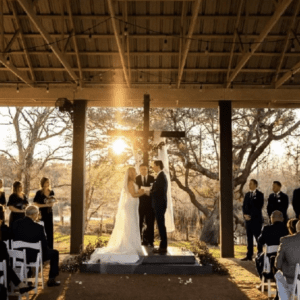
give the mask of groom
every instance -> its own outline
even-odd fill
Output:
[[[153,250],[153,253],[163,254],[167,253],[167,236],[165,222],[165,214],[167,207],[167,191],[168,185],[167,178],[164,172],[162,171],[164,167],[162,160],[157,160],[153,162],[153,169],[157,176],[154,182],[150,193],[152,201],[152,205],[155,212],[155,216],[157,223],[161,240],[159,248]]]
[[[139,210],[140,226],[140,230],[142,245],[146,246],[150,245],[153,248],[154,238],[154,223],[155,219],[154,210],[153,211],[150,195],[145,194],[139,197]],[[140,190],[141,186],[149,187],[154,183],[154,177],[148,174],[148,164],[141,164],[139,169],[141,174],[136,177],[136,182]],[[146,223],[146,228],[143,232],[144,219]]]

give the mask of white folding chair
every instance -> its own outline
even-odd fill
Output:
[[[295,275],[293,285],[293,291],[291,297],[291,299],[297,298],[295,299],[300,300],[300,267],[298,262],[296,265],[295,271]]]
[[[4,272],[2,273],[4,274],[0,276],[0,284],[3,284],[6,289],[8,285],[7,284],[7,273],[6,262],[4,259],[1,263],[0,261],[0,271]],[[8,294],[7,296],[7,300],[8,300]]]
[[[6,244],[7,250],[10,250],[10,242],[11,241],[7,240],[3,242]]]
[[[15,250],[8,250],[8,253],[13,262],[12,268],[19,278],[21,282],[27,281],[26,280],[27,275],[26,272],[26,251],[24,248],[23,251]],[[18,296],[18,300],[22,300],[22,295],[18,292],[14,292],[14,288],[15,288],[11,282],[11,289],[12,290],[8,291],[8,296]],[[27,292],[26,294],[26,298],[29,299],[29,296]],[[21,259],[23,261],[18,261],[17,259]]]
[[[27,263],[27,261],[25,261],[25,273],[28,267],[29,268],[35,268],[35,278],[27,278],[27,275],[24,279],[25,282],[32,282],[36,285],[34,290],[37,294],[38,284],[40,281],[42,285],[43,290],[44,288],[43,269],[42,254],[42,250],[41,241],[40,241],[36,243],[29,243],[21,241],[12,241],[12,249],[14,250],[26,248],[31,249],[38,250],[36,261],[31,263]],[[41,278],[39,278],[39,270],[41,270]]]
[[[264,245],[264,266],[263,273],[269,273],[271,270],[270,264],[270,260],[267,254],[277,252],[279,247],[279,245],[275,245],[271,246]],[[264,275],[262,275],[261,288],[261,292],[264,292],[266,285],[268,288],[268,296],[269,298],[273,296],[271,295],[276,295],[276,289],[274,290],[272,290],[272,286],[276,288],[276,282],[271,282],[271,279],[266,279]]]

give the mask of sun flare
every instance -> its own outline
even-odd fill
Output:
[[[121,154],[125,149],[127,146],[127,144],[123,141],[125,140],[119,139],[114,142],[112,147],[114,152],[117,154]]]

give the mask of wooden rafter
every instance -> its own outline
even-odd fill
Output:
[[[290,27],[289,25],[289,29],[287,32],[286,37],[284,42],[284,46],[281,55],[280,60],[279,60],[275,75],[273,79],[273,82],[276,82],[281,69],[286,52],[288,46],[290,41],[290,36],[293,29],[295,25],[296,18],[298,14],[300,5],[300,0],[297,0],[297,4],[295,10],[294,9],[294,14],[291,20]]]
[[[5,69],[0,68],[2,69],[1,70],[5,71],[4,70],[12,72],[12,73],[25,83],[31,87],[34,87],[34,82],[25,75],[20,72],[20,69],[17,68],[11,63],[8,64],[8,63],[4,55],[2,54],[0,54],[0,63],[2,64],[7,68]],[[26,68],[26,71],[30,70],[28,69],[30,68]]]
[[[259,36],[254,42],[251,47],[251,51],[247,53],[243,56],[238,64],[235,69],[230,76],[225,86],[226,86],[227,89],[231,84],[231,83],[239,73],[241,70],[249,60],[253,54],[264,40],[265,38],[272,29],[279,19],[280,17],[288,7],[293,0],[282,0],[282,1],[277,7],[273,15],[269,21],[265,26],[259,35]]]
[[[182,56],[182,51],[183,45],[185,40],[184,37],[186,33],[186,2],[183,2],[182,7],[181,16],[180,33],[179,47],[178,58],[178,78],[179,76],[181,66]]]
[[[239,6],[237,14],[237,18],[236,20],[234,34],[232,43],[231,48],[230,56],[229,61],[227,75],[227,81],[229,78],[231,67],[234,51],[236,44],[235,44],[238,33],[238,29],[240,21],[241,11],[242,13],[242,8],[244,1],[245,0],[240,0]]]
[[[27,14],[30,19],[40,33],[51,49],[56,56],[74,81],[78,82],[78,77],[72,69],[70,65],[65,58],[58,48],[58,47],[55,42],[51,37],[44,27],[42,25],[39,19],[36,15],[32,7],[33,6],[29,4],[27,0],[17,0],[20,5],[21,5],[23,9]]]
[[[64,8],[64,0],[60,0],[61,17],[60,21],[61,31],[61,37],[60,48],[62,53],[64,53],[64,25],[65,21]],[[74,19],[73,16],[72,14],[72,19]]]
[[[75,27],[73,17],[72,15],[71,0],[67,0],[67,4],[70,20],[71,27],[74,32],[73,36],[72,34],[73,39],[74,49],[76,54],[77,64],[79,71],[80,88],[81,87],[83,87],[83,74],[82,69],[79,52],[77,40],[75,33]]]
[[[124,34],[125,41],[124,42],[124,48],[125,46],[125,42],[126,40],[126,44],[127,60],[127,66],[128,70],[129,80],[131,83],[131,71],[130,54],[130,41],[129,34],[129,30],[127,27],[127,33],[126,37]],[[126,2],[123,3],[124,7],[124,19],[126,25],[128,22],[128,3]]]
[[[193,13],[192,18],[186,40],[182,58],[180,65],[180,69],[178,75],[177,88],[181,87],[180,86],[181,81],[183,73],[184,65],[185,67],[186,60],[189,50],[191,42],[191,39],[193,35],[194,29],[196,23],[199,10],[202,0],[196,0],[194,3],[193,9]]]
[[[15,32],[12,38],[11,38],[4,51],[4,53],[6,53],[10,51],[11,47],[17,38],[20,32],[20,28],[18,28]]]
[[[36,80],[32,64],[30,57],[28,53],[26,42],[23,33],[21,23],[18,17],[17,11],[15,6],[15,2],[10,2],[11,5],[10,6],[14,16],[15,22],[16,22],[19,33],[19,35],[23,49],[26,60],[30,70],[31,78],[33,81],[37,81]],[[9,5],[9,2],[7,2],[7,5]]]
[[[126,67],[125,62],[124,54],[120,39],[115,20],[115,16],[112,0],[107,0],[108,6],[110,13],[111,18],[111,22],[113,29],[117,45],[120,56],[122,66],[125,79],[126,82],[128,87],[130,88],[130,81],[128,76]]]
[[[0,52],[3,53],[4,51],[5,46],[4,39],[4,14],[3,5],[4,0],[0,0]]]

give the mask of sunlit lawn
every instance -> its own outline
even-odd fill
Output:
[[[59,250],[61,254],[65,254],[69,253],[70,247],[70,235],[66,235],[62,234],[57,231],[54,234],[55,249]],[[89,243],[94,244],[95,244],[96,240],[99,238],[103,241],[108,241],[110,237],[110,235],[106,234],[104,234],[100,237],[96,235],[85,235],[84,238],[84,246],[86,247]],[[247,250],[247,246],[245,245],[236,245],[234,246],[235,252],[235,258],[239,258],[237,259],[243,258],[246,254]],[[168,245],[172,247],[187,248],[187,249],[191,248],[191,242],[183,241],[170,241]],[[209,249],[212,254],[215,258],[220,258],[220,249],[217,247],[209,247]],[[159,241],[155,241],[155,246],[159,246]],[[255,246],[254,253],[256,253],[256,248]]]

